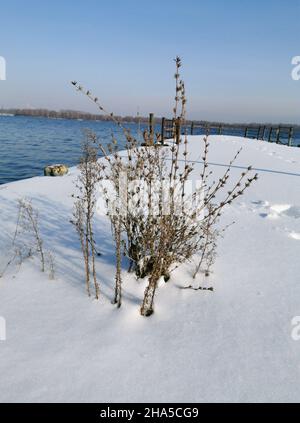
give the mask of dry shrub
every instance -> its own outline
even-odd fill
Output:
[[[39,260],[42,272],[49,271],[49,279],[55,279],[55,267],[53,254],[49,251],[44,249],[44,242],[40,233],[39,214],[38,210],[34,208],[30,199],[18,199],[18,212],[16,228],[12,239],[12,243],[10,248],[11,256],[0,276],[1,278],[7,269],[15,262],[17,261],[20,267],[24,260],[37,256]]]
[[[177,56],[175,77],[176,89],[175,102],[173,110],[173,139],[169,140],[167,145],[162,146],[160,138],[151,132],[144,131],[144,142],[142,148],[135,137],[111,114],[109,115],[123,131],[126,137],[125,153],[118,151],[118,144],[116,140],[106,147],[100,143],[100,149],[105,161],[100,170],[101,180],[110,182],[110,187],[102,189],[107,205],[107,213],[112,225],[116,248],[116,290],[115,302],[121,306],[121,265],[120,260],[122,248],[129,259],[129,271],[134,270],[138,278],[148,277],[148,282],[141,307],[141,315],[146,316],[152,315],[154,308],[154,299],[159,280],[162,276],[167,282],[170,278],[170,273],[178,264],[190,261],[195,254],[200,254],[200,261],[195,271],[194,276],[201,270],[208,275],[216,256],[217,240],[224,230],[219,230],[217,225],[224,208],[241,195],[257,178],[257,174],[251,174],[251,167],[241,174],[237,181],[228,189],[229,177],[232,166],[240,150],[229,164],[222,177],[212,182],[212,171],[209,170],[208,159],[209,144],[207,135],[203,141],[203,165],[195,188],[191,183],[191,174],[195,171],[194,165],[189,159],[188,137],[180,134],[180,128],[184,126],[186,101],[184,84],[180,77],[181,61]],[[97,105],[101,112],[106,112],[98,99],[75,82],[72,83],[77,89],[85,94]]]
[[[93,229],[93,218],[95,210],[97,185],[100,177],[100,166],[97,161],[98,149],[96,135],[87,130],[82,146],[82,155],[80,159],[80,163],[78,167],[80,172],[76,185],[77,190],[77,194],[72,196],[75,198],[73,216],[71,223],[74,225],[79,236],[80,244],[84,260],[86,288],[89,296],[91,295],[90,279],[92,275],[95,294],[95,298],[98,299],[100,294],[99,286],[97,279],[95,261],[95,256],[101,254],[97,252]]]

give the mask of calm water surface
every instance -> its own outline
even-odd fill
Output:
[[[125,143],[124,136],[119,128],[113,122],[91,121],[83,121],[63,119],[53,119],[32,117],[12,116],[0,116],[0,184],[27,178],[43,174],[43,169],[46,165],[58,163],[64,163],[70,166],[74,166],[78,163],[80,155],[80,147],[84,129],[90,129],[96,133],[103,144],[110,142],[112,133],[114,133],[120,144],[120,149]],[[125,124],[135,136],[138,134],[138,124]],[[241,131],[232,129],[223,131],[227,135],[244,135]],[[295,146],[300,144],[300,133],[296,133],[294,139]],[[145,129],[145,125],[141,125],[141,130]],[[159,125],[156,130],[160,130]]]
[[[78,164],[81,151],[81,143],[85,129],[90,129],[97,134],[102,143],[106,144],[111,141],[112,132],[115,135],[120,143],[120,148],[125,144],[125,138],[120,129],[112,122],[70,120],[66,119],[53,119],[32,117],[12,116],[0,116],[0,184],[41,175],[43,174],[43,169],[46,165],[58,163],[64,163],[70,166]],[[128,124],[124,126],[129,127],[134,135],[137,135],[138,129],[138,124]]]

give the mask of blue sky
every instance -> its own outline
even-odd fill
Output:
[[[111,2],[98,0],[72,1],[53,0],[35,1],[11,0],[0,5],[0,55],[7,60],[7,81],[0,81],[0,107],[39,107],[95,111],[94,106],[75,92],[68,82],[75,79],[97,94],[106,107],[120,114],[136,114],[138,109],[143,116],[153,111],[156,115],[170,115],[173,95],[173,58],[177,55],[182,56],[184,66],[182,71],[186,83],[188,102],[188,116],[193,119],[204,119],[230,121],[249,121],[300,122],[300,81],[293,81],[291,77],[291,58],[300,54],[300,0],[188,0],[182,1],[172,0],[115,0]]]

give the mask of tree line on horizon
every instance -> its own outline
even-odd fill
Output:
[[[0,108],[0,114],[10,114],[18,116],[42,117],[56,119],[78,119],[96,121],[112,121],[112,117],[102,114],[94,114],[87,112],[72,110],[60,110],[58,111],[40,108],[32,109],[34,108],[25,108],[21,109],[17,108]],[[265,125],[266,127],[270,127],[274,126],[274,123],[266,122],[260,122],[235,123],[215,121],[199,120],[188,120],[187,118],[186,123],[187,125],[193,122],[196,124],[213,126],[217,126],[221,125],[225,127],[238,128],[245,126],[251,127],[252,126]],[[149,117],[141,116],[131,116],[115,116],[120,122],[135,123],[149,123]],[[292,126],[295,128],[300,129],[300,124],[284,123],[282,122],[275,125]],[[160,124],[162,117],[154,117],[154,124]]]

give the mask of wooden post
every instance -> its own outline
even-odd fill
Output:
[[[164,144],[165,134],[165,119],[163,116],[161,124],[161,140],[162,144]]]
[[[269,137],[268,138],[268,142],[271,142],[272,133],[273,129],[273,127],[270,127]]]
[[[277,144],[280,143],[280,125],[276,130],[276,142]]]
[[[244,137],[247,138],[248,129],[246,126],[245,131]]]
[[[292,146],[293,129],[293,127],[290,127],[288,139],[288,146]]]
[[[154,115],[155,114],[151,113],[149,115],[149,130],[150,140],[150,144],[153,145],[154,143]]]
[[[191,125],[191,135],[193,135],[194,129],[194,122],[192,122]]]
[[[262,126],[259,126],[257,132],[257,138],[255,139],[259,140],[260,133],[261,127]]]

